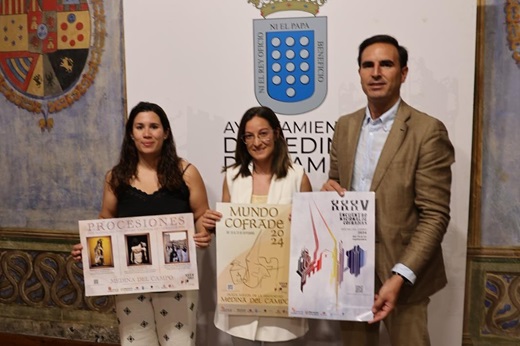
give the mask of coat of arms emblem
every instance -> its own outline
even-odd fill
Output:
[[[42,130],[52,128],[53,120],[47,116],[68,107],[81,98],[94,81],[101,58],[105,34],[103,0],[0,0],[0,90],[9,101],[26,110],[43,116],[39,123]]]
[[[255,95],[260,104],[272,108],[275,112],[288,115],[301,114],[315,109],[324,101],[327,91],[327,18],[315,16],[326,0],[250,0],[249,2],[259,9],[264,19],[258,19],[253,21],[254,31],[254,45]],[[302,11],[314,15],[310,17],[265,19],[268,15],[281,11],[295,11]]]

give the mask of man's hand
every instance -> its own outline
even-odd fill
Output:
[[[344,188],[337,182],[334,180],[330,179],[326,182],[324,183],[321,189],[321,191],[334,191],[338,192],[339,195],[343,197],[345,192],[348,191]]]
[[[374,303],[372,309],[372,313],[374,314],[374,318],[368,323],[370,324],[375,323],[380,321],[387,317],[388,315],[395,307],[399,294],[401,288],[404,283],[404,279],[398,275],[393,275],[388,279],[387,279],[379,291],[379,293],[375,295]]]

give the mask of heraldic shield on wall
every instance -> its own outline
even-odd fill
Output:
[[[99,17],[103,15],[103,1],[95,0],[90,3],[86,0],[1,0],[0,5],[0,90],[11,103],[32,113],[39,113],[44,116],[39,125],[43,129],[50,129],[54,126],[52,118],[48,118],[48,114],[58,112],[68,107],[81,98],[93,82],[98,69],[103,47],[105,32]]]
[[[100,185],[106,172],[118,158],[118,152],[112,148],[119,148],[123,134],[126,110],[123,32],[122,0],[0,0],[0,110],[0,118],[6,124],[0,134],[0,166],[7,167],[0,175],[5,184],[0,185],[0,196],[4,197],[0,209],[0,229],[43,230],[77,232],[77,219],[95,217],[99,211],[102,189]]]
[[[278,113],[289,115],[301,114],[315,109],[324,101],[327,91],[327,17],[315,17],[325,0],[284,0],[280,1],[268,0],[249,1],[259,9],[264,19],[258,19],[253,21],[254,37],[255,96],[260,104],[271,108]],[[311,13],[313,17],[265,19],[268,15],[282,11],[296,11]]]

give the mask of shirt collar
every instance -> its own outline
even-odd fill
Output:
[[[370,111],[367,104],[365,111],[365,117],[363,122],[363,126],[365,126],[369,124],[375,124],[380,123],[382,124],[384,128],[391,127],[396,116],[397,110],[400,104],[401,100],[400,97],[397,102],[387,111],[383,114],[377,119],[373,121],[370,115]]]

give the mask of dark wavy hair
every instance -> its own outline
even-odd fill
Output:
[[[132,132],[135,119],[138,114],[142,112],[153,112],[159,116],[162,126],[167,137],[163,143],[160,156],[157,167],[157,174],[160,186],[167,189],[172,190],[179,188],[183,182],[181,164],[181,159],[177,154],[176,148],[168,118],[164,110],[157,104],[146,102],[139,102],[131,111],[125,127],[125,132],[122,144],[119,162],[111,169],[111,177],[109,184],[117,197],[124,185],[129,185],[131,180],[137,177],[138,152],[132,137]]]
[[[283,133],[280,122],[273,110],[267,107],[260,106],[248,109],[244,114],[241,119],[237,136],[237,141],[235,153],[235,163],[230,167],[240,167],[239,171],[233,179],[235,179],[239,176],[246,177],[251,175],[249,168],[252,158],[247,149],[246,145],[242,139],[245,133],[246,123],[256,116],[266,119],[273,130],[274,142],[273,159],[271,169],[276,179],[280,179],[286,177],[288,171],[292,164],[289,154],[288,146]]]
[[[364,50],[369,46],[373,44],[380,43],[384,43],[392,45],[397,49],[399,58],[400,68],[406,67],[408,59],[408,53],[406,48],[399,45],[398,41],[394,37],[387,35],[376,35],[366,39],[360,44],[358,52],[358,59],[357,57],[358,66],[361,66],[361,57]]]

